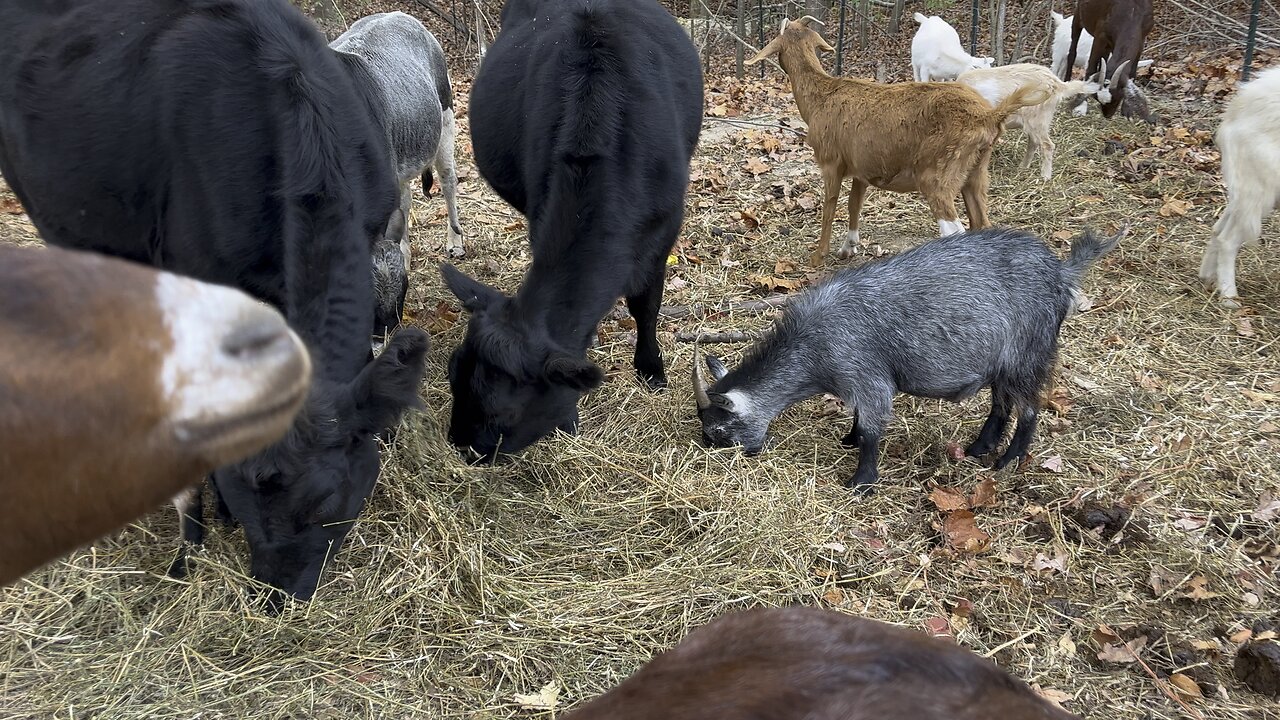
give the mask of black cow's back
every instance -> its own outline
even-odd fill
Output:
[[[504,8],[502,32],[485,57],[473,87],[470,115],[477,168],[500,196],[529,217],[534,257],[572,257],[578,269],[593,268],[593,284],[613,289],[613,298],[633,292],[670,239],[652,231],[668,218],[682,214],[689,160],[696,145],[702,118],[702,74],[697,53],[673,17],[654,0],[510,0]],[[544,214],[558,210],[559,219]],[[567,185],[570,193],[556,193]]]
[[[71,0],[47,4],[25,0],[6,10],[0,45],[0,168],[48,242],[97,250],[243,289],[287,311],[287,243],[296,242],[305,255],[295,295],[328,296],[324,308],[297,308],[291,321],[331,326],[323,335],[366,336],[372,320],[355,335],[349,332],[372,307],[368,250],[395,205],[395,185],[378,119],[313,24],[283,0]],[[363,365],[367,351],[343,367],[347,376]]]

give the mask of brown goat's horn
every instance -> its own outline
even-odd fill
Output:
[[[805,27],[808,27],[812,23],[816,23],[820,26],[825,27],[825,23],[813,16],[809,15],[806,15],[795,21]]]
[[[692,380],[696,403],[699,410],[705,410],[710,407],[711,403],[708,395],[707,386],[702,370],[703,360],[698,346],[695,344],[693,363],[693,371]]]

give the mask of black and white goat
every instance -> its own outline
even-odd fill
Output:
[[[390,218],[383,238],[373,247],[374,281],[377,298],[375,326],[378,330],[397,327],[402,316],[411,256],[408,228],[412,198],[411,181],[420,176],[424,195],[430,192],[432,181],[431,166],[439,173],[448,214],[447,253],[460,257],[464,250],[457,209],[457,178],[454,151],[456,132],[452,93],[444,53],[438,41],[416,18],[401,12],[371,14],[358,20],[329,45],[344,61],[354,80],[369,89],[381,102],[374,112],[384,124],[400,190],[400,205]]]
[[[697,357],[694,364],[694,390],[705,443],[718,447],[741,445],[751,454],[764,448],[769,422],[794,403],[825,391],[841,398],[854,416],[854,425],[844,442],[860,449],[859,467],[847,485],[868,492],[878,478],[877,450],[897,393],[957,401],[971,397],[984,387],[992,387],[992,409],[978,436],[965,452],[981,457],[996,449],[1015,409],[1018,428],[994,468],[999,469],[1026,456],[1037,423],[1040,394],[1054,367],[1060,325],[1072,308],[1084,273],[1095,260],[1112,249],[1124,233],[1103,240],[1088,232],[1074,239],[1070,256],[1063,262],[1035,235],[1002,227],[937,238],[894,257],[838,272],[831,279],[806,291],[790,304],[770,335],[756,343],[732,372],[713,356],[706,359],[716,382],[708,388]]]

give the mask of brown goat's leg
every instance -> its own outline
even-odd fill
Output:
[[[842,184],[843,176],[842,169],[837,166],[823,165],[822,170],[824,186],[824,198],[821,221],[821,229],[818,247],[810,262],[813,267],[822,266],[829,252],[835,210]]]
[[[925,197],[935,218],[939,224],[939,234],[943,237],[958,232],[963,232],[964,228],[958,221],[958,214],[955,203],[955,194],[954,189],[950,192],[934,188],[931,192],[925,193]]]
[[[860,242],[859,229],[858,231],[860,210],[869,184],[865,181],[855,177],[851,181],[851,187],[848,199],[848,212],[849,218],[847,234],[837,254],[839,258],[846,259],[852,256]]]

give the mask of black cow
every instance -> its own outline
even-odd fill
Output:
[[[603,381],[602,371],[584,357],[599,321],[623,295],[639,330],[634,365],[640,376],[655,388],[665,385],[665,372],[655,333],[665,274],[665,260],[681,229],[689,162],[697,142],[702,116],[702,78],[698,56],[686,33],[655,0],[508,0],[502,12],[502,29],[484,59],[472,90],[470,109],[472,139],[478,170],[500,196],[527,217],[533,260],[516,295],[509,297],[447,265],[441,267],[447,284],[471,315],[467,336],[450,360],[449,377],[453,394],[450,440],[484,459],[519,450],[559,428],[571,432],[577,424],[577,399]]]
[[[398,201],[385,133],[363,88],[357,88],[319,31],[286,0],[18,0],[6,3],[0,30],[0,169],[45,239],[52,244],[94,250],[242,289],[280,309],[309,346],[315,365],[315,383],[305,409],[285,440],[243,463],[216,470],[215,487],[247,534],[253,576],[305,600],[314,593],[325,559],[336,552],[376,481],[380,466],[375,436],[392,426],[405,408],[416,405],[429,340],[420,330],[401,331],[377,360],[369,358],[373,305],[370,252]],[[199,525],[187,521],[183,526],[199,539]]]

